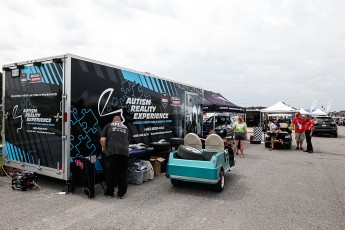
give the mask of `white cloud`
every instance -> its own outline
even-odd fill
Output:
[[[2,31],[0,35],[0,65],[14,62],[65,53],[71,53],[129,68],[150,73],[190,84],[221,93],[230,100],[242,106],[261,105],[268,106],[280,100],[297,107],[309,107],[312,100],[318,100],[320,105],[333,99],[333,110],[345,109],[344,76],[345,30],[344,26],[345,16],[342,11],[345,2],[338,0],[331,1],[311,0],[304,1],[292,0],[277,1],[271,0],[258,1],[254,0],[234,1],[199,1],[195,0],[183,1],[133,1],[90,0],[82,1],[6,0],[0,2],[1,13],[0,20]]]

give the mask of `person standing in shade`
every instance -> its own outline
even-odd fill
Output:
[[[292,121],[290,127],[294,126],[295,128],[295,135],[296,143],[297,145],[296,150],[303,150],[303,147],[302,147],[304,139],[305,139],[305,126],[306,122],[304,118],[303,119],[298,111],[295,116],[296,116]]]
[[[306,150],[303,152],[313,153],[313,149],[312,142],[311,142],[314,126],[314,122],[310,115],[307,115],[306,118],[305,133],[307,145],[307,150]]]
[[[101,136],[101,142],[102,150],[105,154],[105,174],[106,190],[105,195],[110,197],[114,197],[114,189],[118,186],[118,190],[117,194],[119,198],[123,198],[127,191],[127,173],[128,169],[129,147],[129,131],[127,127],[121,123],[121,116],[115,116],[112,122],[106,125],[103,130]]]
[[[238,144],[240,144],[240,157],[244,158],[244,140],[246,140],[247,136],[247,125],[244,121],[242,116],[239,116],[237,121],[232,126],[235,137],[234,152],[235,153],[236,153],[238,148]]]

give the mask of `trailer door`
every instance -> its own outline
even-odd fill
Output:
[[[8,71],[4,71],[4,114],[4,136],[3,140],[5,164],[12,167],[23,168],[32,171],[36,171],[41,174],[60,178],[63,170],[62,167],[63,158],[62,149],[63,149],[62,132],[62,112],[63,76],[63,62],[44,62],[24,65]]]

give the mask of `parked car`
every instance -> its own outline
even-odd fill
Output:
[[[228,115],[228,116],[221,115],[223,116],[215,116],[210,117],[204,122],[203,123],[203,137],[206,137],[213,128],[214,122],[215,120],[215,133],[221,136],[222,137],[228,136],[232,136],[233,135],[230,129],[231,126],[235,121],[232,116]]]
[[[337,137],[338,135],[338,128],[332,117],[328,116],[316,116],[318,117],[314,117],[314,122],[315,124],[313,134],[315,136],[321,134],[329,134],[335,136],[333,137]]]

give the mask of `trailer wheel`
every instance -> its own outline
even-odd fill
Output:
[[[182,138],[170,138],[170,146],[173,147],[178,147],[179,145],[183,145],[184,143],[184,139]]]
[[[189,146],[181,145],[180,145],[177,151],[177,153],[180,157],[184,159],[197,160],[203,160],[203,153],[199,150],[195,148]]]
[[[151,145],[149,146],[153,147],[156,152],[161,152],[170,151],[170,143],[168,142],[153,142],[149,144]]]
[[[172,185],[178,187],[183,185],[184,183],[184,182],[179,180],[171,179],[171,181]]]
[[[218,183],[214,185],[213,190],[216,192],[220,192],[224,189],[225,183],[225,178],[223,170],[221,170],[219,174],[219,179]]]

